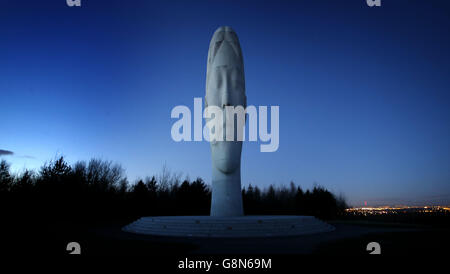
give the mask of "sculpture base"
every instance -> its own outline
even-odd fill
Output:
[[[199,216],[171,216],[149,217],[143,217],[132,223],[122,228],[122,230],[131,233],[161,236],[192,237],[271,237],[294,236],[333,231],[334,227],[312,216],[302,216],[288,215],[258,216],[229,217]]]

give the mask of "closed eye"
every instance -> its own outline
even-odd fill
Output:
[[[220,41],[219,41],[215,43],[213,54],[213,58],[214,58],[223,41],[224,40]]]

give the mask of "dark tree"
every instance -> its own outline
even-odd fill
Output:
[[[9,170],[10,166],[9,165],[5,160],[1,160],[0,165],[0,193],[9,191],[12,180]]]

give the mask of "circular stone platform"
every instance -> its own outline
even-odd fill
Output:
[[[266,237],[293,236],[333,231],[334,227],[312,216],[277,215],[271,216],[264,216],[221,217],[205,216],[171,216],[149,217],[143,217],[132,223],[122,228],[122,230],[131,233],[164,236],[189,237]]]

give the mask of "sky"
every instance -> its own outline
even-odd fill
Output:
[[[264,188],[271,184],[287,186],[291,180],[305,189],[317,184],[345,197],[353,206],[389,204],[450,204],[450,5],[449,1],[401,0],[382,1],[381,7],[368,7],[365,0],[263,1],[118,1],[82,0],[82,7],[68,7],[65,0],[39,1],[0,0],[0,158],[8,161],[14,173],[29,169],[38,170],[43,163],[63,154],[70,163],[95,157],[119,163],[124,167],[130,182],[159,173],[164,165],[193,179],[199,177],[211,183],[211,159],[209,142],[174,142],[171,137],[171,127],[176,120],[170,117],[171,109],[183,104],[193,110],[194,97],[204,97],[208,46],[214,30],[223,25],[231,26],[239,37],[244,57],[247,101],[249,105],[280,106],[279,150],[269,153],[260,152],[260,142],[244,142],[242,156],[242,185],[250,184]]]

